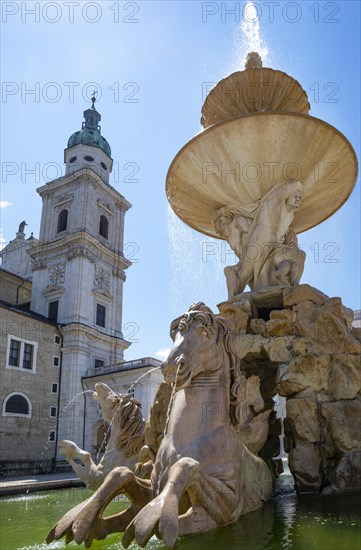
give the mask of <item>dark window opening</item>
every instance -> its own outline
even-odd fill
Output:
[[[50,430],[49,432],[48,441],[55,441],[55,430]]]
[[[51,406],[50,409],[50,417],[54,417],[53,418],[57,416],[57,408],[55,406]]]
[[[100,368],[104,366],[104,362],[103,360],[95,359],[94,363],[94,367],[96,368]]]
[[[59,301],[52,301],[54,302],[50,302],[48,308],[48,317],[51,321],[56,322],[57,322],[58,316],[58,309]]]
[[[11,396],[7,401],[5,407],[5,412],[10,413],[17,414],[21,414],[28,415],[29,413],[29,404],[27,400],[22,396],[18,394]]]
[[[60,336],[55,336],[54,339],[54,343],[60,345],[61,341],[61,340]]]
[[[91,156],[87,155],[88,156],[84,156],[84,160],[86,160],[88,162],[93,162],[94,160],[95,159]]]
[[[11,339],[10,344],[9,361],[9,365],[18,367],[19,366],[20,352],[20,341]]]
[[[100,216],[99,229],[99,235],[100,235],[106,239],[108,239],[108,235],[109,223],[107,218],[103,215]]]
[[[58,219],[57,229],[57,233],[62,232],[60,231],[65,231],[67,228],[68,215],[68,211],[67,209],[63,209],[59,214]]]
[[[101,162],[101,165],[104,170],[107,170],[107,167],[104,162]]]
[[[51,388],[52,393],[57,394],[58,392],[58,384],[56,383],[52,383],[52,390]]]
[[[23,360],[23,369],[25,369],[32,370],[33,364],[33,356],[34,346],[30,344],[25,343],[24,345]]]
[[[54,356],[53,359],[53,366],[54,366],[58,367],[60,364],[60,358],[58,356]]]
[[[70,158],[69,163],[73,163],[78,159],[76,158],[78,157],[74,156]]]
[[[96,313],[96,325],[103,327],[105,327],[106,307],[99,304],[97,304]]]

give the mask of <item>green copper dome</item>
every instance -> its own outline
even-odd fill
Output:
[[[85,128],[72,134],[68,141],[68,148],[76,145],[81,144],[97,147],[101,149],[109,156],[111,156],[111,149],[109,144],[106,139],[102,136],[98,130],[92,130]]]
[[[92,98],[93,103],[91,108],[87,109],[83,113],[85,120],[82,124],[82,129],[72,134],[68,141],[67,147],[69,148],[81,144],[101,148],[110,158],[111,154],[111,149],[109,144],[105,138],[101,134],[101,129],[98,122],[101,120],[101,116],[95,108],[94,103],[96,98]]]

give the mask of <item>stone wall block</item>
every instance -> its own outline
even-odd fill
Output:
[[[320,306],[315,305],[311,300],[305,300],[294,306],[294,311],[296,314],[296,321],[300,334],[304,335],[309,332],[309,327],[318,319]]]
[[[309,388],[313,391],[320,391],[328,388],[328,381],[330,369],[330,358],[326,355],[318,357],[312,354],[305,354],[294,358],[289,364],[288,368],[283,368],[283,373],[280,373],[279,382],[279,391],[280,395],[287,396],[295,394]]]
[[[342,317],[344,320],[347,326],[350,330],[352,329],[352,325],[354,320],[354,313],[352,309],[347,307],[343,306],[343,310]]]
[[[292,310],[288,309],[284,309],[282,310],[272,310],[270,313],[270,320],[282,320],[287,321],[293,324],[296,320],[296,312]]]
[[[269,340],[259,335],[246,334],[237,336],[234,341],[234,345],[237,356],[242,360],[249,362],[254,360],[269,359],[269,354],[268,352],[269,348]]]
[[[344,306],[340,297],[334,297],[328,299],[324,305],[320,309],[320,313],[329,312],[339,319],[341,319],[345,325],[351,329],[354,316],[353,310]]]
[[[357,490],[361,489],[361,449],[356,451],[352,451],[344,455],[338,463],[330,475],[331,489],[329,492],[341,492]]]
[[[361,364],[359,356],[352,354],[337,354],[332,357],[332,365],[330,373],[329,386],[329,391],[334,400],[349,399],[353,399],[360,393],[361,387]]]
[[[269,357],[271,361],[277,363],[281,363],[288,362],[292,360],[292,344],[294,340],[294,336],[280,336],[282,337],[271,338],[269,341]]]
[[[299,330],[297,326],[294,322],[289,321],[285,319],[271,319],[266,322],[266,332],[268,336],[273,337],[289,335],[295,335],[299,334]]]
[[[338,457],[351,451],[361,449],[361,397],[357,397],[356,399],[339,401],[326,403],[321,403],[321,412],[322,416],[325,420],[326,426],[326,449],[329,455],[331,450],[335,448]]]
[[[264,337],[268,336],[267,335],[267,332],[266,323],[263,319],[259,318],[255,319],[250,320],[250,329],[251,333],[256,334],[258,334]]]
[[[286,408],[287,418],[295,436],[296,447],[299,444],[320,442],[321,436],[318,418],[317,407],[317,402],[307,398],[297,398],[287,400]]]
[[[253,312],[252,303],[249,299],[243,298],[242,300],[233,302],[232,303],[224,302],[218,305],[219,310],[221,315],[227,319],[228,325],[233,332],[241,333],[246,331],[248,327]]]
[[[288,287],[284,289],[283,294],[283,303],[285,308],[291,308],[296,305],[304,301],[310,301],[317,305],[324,305],[328,297],[323,293],[315,288],[307,284],[301,284],[294,287]]]
[[[316,353],[321,351],[315,343],[309,338],[301,336],[303,337],[294,338],[292,341],[292,355],[297,356],[306,354],[311,353]]]
[[[319,449],[311,443],[300,445],[298,445],[289,452],[289,466],[294,478],[298,493],[320,492],[322,481],[322,463]]]
[[[340,319],[343,318],[343,312],[344,308],[340,297],[332,297],[327,300],[325,304],[321,307],[320,308],[320,313],[329,312],[333,314],[336,317]]]
[[[316,342],[322,346],[324,353],[361,353],[361,343],[352,335],[351,331],[347,329],[346,325],[329,312],[324,312],[319,317],[316,322],[311,325],[305,335],[312,337]]]

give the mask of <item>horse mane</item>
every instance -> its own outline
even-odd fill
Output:
[[[239,425],[241,421],[242,403],[240,399],[240,387],[241,371],[240,360],[235,352],[232,334],[226,319],[217,316],[215,318],[219,328],[219,332],[221,339],[221,344],[229,360],[230,382],[230,411],[229,411],[231,423],[235,426]]]
[[[116,426],[120,433],[118,437],[116,446],[118,450],[122,450],[127,458],[134,454],[138,454],[144,444],[144,422],[141,411],[141,405],[137,400],[125,394],[111,396],[112,404],[115,410],[112,421],[112,430]]]
[[[241,383],[241,367],[240,360],[236,354],[234,348],[232,332],[226,319],[213,313],[203,302],[197,302],[190,307],[189,311],[172,323],[172,329],[175,329],[174,324],[177,323],[178,328],[184,331],[188,330],[193,320],[201,321],[206,328],[209,334],[217,331],[217,344],[222,346],[224,353],[227,357],[229,362],[230,384],[230,409],[229,413],[231,422],[234,426],[238,426],[241,422],[242,404],[240,397]]]

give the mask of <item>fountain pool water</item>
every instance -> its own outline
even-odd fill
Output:
[[[244,515],[235,523],[195,537],[187,537],[180,540],[178,548],[182,550],[215,550],[221,548],[232,550],[310,550],[355,550],[361,546],[361,521],[359,515],[361,504],[361,496],[356,493],[332,495],[313,495],[298,497],[295,492],[276,496],[260,510]],[[79,488],[75,488],[55,491],[0,498],[0,547],[4,550],[49,550],[57,548],[85,548],[72,543],[66,547],[63,540],[47,545],[44,541],[50,526],[54,524],[66,511],[89,496],[92,492]],[[104,541],[95,541],[91,549],[120,549],[120,534],[110,536]],[[107,508],[107,515],[119,512],[128,505],[125,499],[119,497]],[[166,548],[163,543],[153,537],[148,548],[162,550]],[[135,550],[140,547],[133,543],[130,549]],[[284,483],[292,478],[284,478]]]

